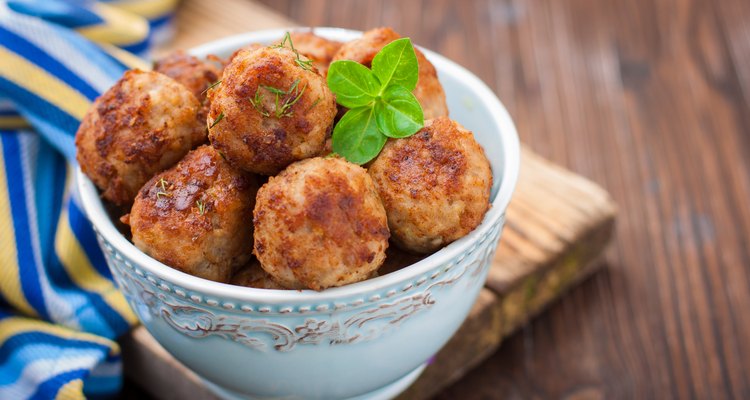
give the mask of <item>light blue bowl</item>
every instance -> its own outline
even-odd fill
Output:
[[[466,317],[485,281],[503,226],[505,212],[518,177],[520,152],[516,130],[506,110],[483,82],[462,67],[434,53],[424,50],[436,68],[447,96],[451,117],[473,132],[489,158],[493,171],[492,206],[480,226],[468,235],[415,264],[387,275],[323,292],[268,290],[240,287],[209,281],[177,271],[145,255],[119,233],[106,213],[95,186],[79,170],[77,176],[79,190],[85,210],[92,221],[109,266],[132,308],[155,339],[175,357],[211,383],[213,388],[224,396],[237,398],[332,399],[362,398],[385,399],[396,395],[415,380],[428,361],[452,336]],[[255,42],[270,43],[283,36],[285,30],[278,29],[233,36],[192,49],[191,53],[202,57],[212,53],[225,57],[241,46]],[[319,28],[314,31],[321,36],[344,41],[358,37],[360,32],[330,28]]]

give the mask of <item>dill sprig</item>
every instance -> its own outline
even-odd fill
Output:
[[[201,94],[205,94],[206,93],[217,86],[222,83],[222,80],[219,80],[213,83],[201,92]]]
[[[195,203],[197,208],[200,215],[204,215],[204,214],[206,210],[206,206],[205,202],[201,200],[197,200]]]
[[[161,177],[157,183],[157,187],[160,187],[160,191],[159,189],[156,194],[157,195],[157,199],[163,196],[167,197],[171,197],[171,195],[168,191],[171,187],[171,185],[168,189],[169,182],[167,181],[162,177]]]
[[[256,91],[253,99],[248,99],[248,100],[253,106],[261,115],[265,117],[269,117],[270,113],[265,109],[262,103],[263,97],[261,92],[260,91],[260,85]]]
[[[304,113],[306,114],[318,105],[322,100],[322,98],[320,97],[318,97],[305,111]]]
[[[289,32],[287,31],[284,37],[280,43],[270,47],[273,48],[283,48],[289,45],[290,50],[296,55],[295,62],[298,66],[307,71],[311,70],[313,65],[313,61],[308,59],[302,59],[300,53],[295,49]]]
[[[212,123],[209,127],[209,129],[213,128],[216,125],[222,120],[223,120],[225,116],[224,115],[223,110],[218,116]]]
[[[289,89],[283,90],[272,86],[264,85],[259,85],[253,99],[248,99],[255,109],[265,117],[268,117],[272,114],[262,105],[263,95],[260,90],[263,89],[271,93],[275,96],[274,103],[274,116],[278,119],[291,116],[292,112],[291,107],[300,100],[306,89],[307,85],[299,87],[300,79],[296,79],[292,84]]]

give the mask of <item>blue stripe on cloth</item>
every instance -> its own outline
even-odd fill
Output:
[[[0,362],[0,386],[8,385],[18,380],[23,370],[23,366],[39,360],[69,357],[101,355],[97,358],[103,359],[110,349],[105,346],[83,341],[66,339],[37,332],[29,332],[11,337],[0,349],[3,353],[4,358]],[[21,339],[15,340],[19,336],[25,336]]]
[[[103,23],[106,22],[95,13],[73,2],[56,0],[7,0],[8,7],[14,11],[28,16],[41,18],[47,21],[68,27],[75,28]]]
[[[164,27],[164,26],[169,24],[174,16],[173,12],[168,14],[149,20],[149,24],[152,29],[158,29]]]
[[[88,219],[74,200],[70,200],[68,209],[71,228],[77,237],[82,248],[86,249],[89,260],[99,274],[109,279],[112,279],[111,272],[108,267],[102,251],[98,245],[96,235]]]
[[[35,201],[39,231],[39,240],[42,251],[42,260],[44,265],[48,265],[52,252],[46,249],[54,249],[54,241],[56,224],[63,200],[66,180],[66,164],[64,158],[57,152],[44,140],[40,140],[38,155],[36,162],[36,172],[34,177]]]
[[[26,59],[31,63],[36,65],[67,84],[85,96],[90,100],[94,100],[99,94],[97,91],[80,77],[71,71],[59,61],[37,47],[32,43],[24,38],[0,26],[0,43],[10,51]]]
[[[106,346],[102,344],[84,340],[60,337],[46,332],[38,331],[27,331],[12,336],[0,345],[0,365],[3,365],[13,358],[23,357],[32,359],[41,358],[45,358],[46,352],[32,352],[28,354],[15,354],[23,348],[31,348],[34,346],[47,346],[47,348],[76,349],[93,349],[101,352],[105,355],[110,352],[110,347]],[[4,374],[0,374],[0,378],[4,378]]]
[[[24,117],[31,115],[37,115],[42,116],[51,124],[57,126],[70,137],[74,137],[80,123],[77,119],[33,93],[0,76],[0,90],[14,97],[15,102]]]
[[[80,323],[82,330],[109,338],[113,338],[124,331],[115,331],[107,320],[107,316],[114,312],[99,298],[97,302],[98,295],[85,291],[75,284],[70,278],[54,250],[50,250],[50,259],[46,270],[48,278],[55,291],[64,297],[69,297],[74,307],[75,319]]]
[[[145,57],[146,56],[150,46],[150,40],[148,37],[146,40],[133,44],[120,47],[124,50],[140,56]]]
[[[71,71],[101,92],[107,90],[116,80],[120,78],[127,68],[120,63],[115,61],[97,45],[86,39],[76,32],[19,14],[11,13],[4,15],[0,12],[0,26],[24,38],[63,64]]]
[[[17,116],[21,115],[17,112],[17,111],[9,109],[0,109],[0,117]]]
[[[36,391],[28,400],[45,400],[54,399],[60,388],[69,382],[76,379],[83,379],[88,375],[89,371],[86,369],[77,369],[65,372],[64,372],[39,384]]]
[[[36,265],[38,260],[34,260],[34,251],[30,229],[30,223],[25,184],[17,181],[13,185],[9,179],[7,187],[16,239],[17,255],[19,270],[19,277],[22,289],[28,302],[42,318],[49,320],[50,316],[46,308]],[[21,178],[24,174],[22,169],[21,152],[17,135],[5,134],[1,136],[3,156],[5,160],[5,170],[8,177]]]

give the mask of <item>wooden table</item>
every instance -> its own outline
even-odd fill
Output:
[[[501,346],[497,354],[438,397],[444,399],[529,398],[750,398],[750,169],[750,0],[694,1],[658,0],[483,0],[437,1],[380,0],[267,1],[263,3],[300,23],[365,29],[385,24],[468,67],[494,88],[515,119],[522,140],[538,153],[602,184],[613,196],[620,207],[615,242],[608,253],[606,271],[597,274]]]

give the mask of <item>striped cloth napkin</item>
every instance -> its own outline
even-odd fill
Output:
[[[93,100],[112,85],[128,68],[150,66],[134,55],[145,56],[151,42],[165,35],[177,0],[0,0],[0,399],[70,399],[108,397],[118,394],[122,382],[120,349],[114,340],[138,322],[122,295],[115,287],[91,226],[83,213],[72,183],[75,164],[74,136],[81,119]]]

